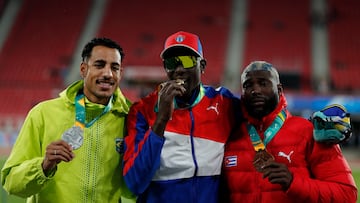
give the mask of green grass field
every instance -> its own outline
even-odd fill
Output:
[[[9,195],[4,191],[2,187],[1,186],[0,195],[0,203],[25,203],[25,199],[20,198],[15,196]],[[356,182],[356,184],[359,188],[360,184],[360,169],[355,170],[354,168],[353,171],[353,175]],[[5,159],[1,158],[0,159],[0,167],[1,169],[4,163]],[[126,201],[126,200],[123,202],[127,203],[131,203],[130,201]],[[360,200],[358,199],[357,203],[360,203]]]
[[[360,169],[355,170],[354,168],[353,170],[353,174],[356,184],[358,188],[358,191],[360,188],[359,188],[360,186]],[[357,203],[360,203],[359,191],[358,192],[358,198]]]

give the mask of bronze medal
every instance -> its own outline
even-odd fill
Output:
[[[260,172],[264,172],[264,170],[263,168],[267,162],[269,162],[274,161],[274,157],[269,153],[265,150],[260,150],[256,152],[254,159],[253,164],[256,170]]]
[[[83,141],[83,131],[80,127],[76,126],[74,126],[64,132],[62,135],[62,140],[66,141],[74,150],[79,148],[82,145]]]

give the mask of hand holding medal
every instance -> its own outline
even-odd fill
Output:
[[[85,98],[84,94],[80,93],[76,96],[75,101],[75,125],[67,130],[62,134],[62,140],[63,140],[69,144],[72,148],[74,150],[78,149],[83,143],[83,138],[84,130],[82,130],[86,127],[89,127],[103,115],[108,112],[111,108],[112,104],[111,102],[112,98],[110,100],[108,104],[104,109],[102,113],[93,119],[89,122],[85,122],[85,113],[86,115],[85,106]]]
[[[173,100],[175,96],[179,96],[183,94],[186,90],[184,87],[185,81],[181,79],[177,79],[175,80],[168,81],[161,83],[158,87],[158,95],[157,108],[160,109],[160,100],[163,101],[168,104],[168,103],[171,105],[161,105],[164,107],[170,107],[169,113],[165,113],[168,114],[169,119],[171,119],[173,111],[174,111],[174,105]],[[167,110],[169,110],[166,108],[162,108]]]
[[[263,173],[264,171],[264,166],[268,164],[266,163],[272,162],[274,161],[274,157],[264,149],[261,149],[257,151],[256,152],[253,163],[254,166],[257,171]]]
[[[69,144],[72,148],[74,150],[79,148],[83,143],[83,130],[78,126],[73,126],[62,134],[62,140],[63,140]]]

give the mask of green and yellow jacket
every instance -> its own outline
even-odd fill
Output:
[[[27,202],[50,202],[54,203],[75,202],[118,202],[122,195],[128,198],[134,197],[126,187],[122,178],[122,155],[121,146],[125,132],[125,121],[129,110],[130,102],[124,97],[119,88],[114,93],[111,110],[103,115],[92,125],[84,129],[83,142],[81,147],[73,151],[75,156],[71,162],[60,162],[54,172],[47,176],[43,173],[42,164],[48,144],[56,140],[60,140],[63,133],[75,124],[75,95],[83,89],[83,81],[77,81],[61,92],[60,97],[39,103],[30,111],[25,120],[23,126],[13,147],[12,151],[1,172],[1,182],[7,193],[27,198]],[[86,101],[86,120],[91,120],[101,114],[105,106]]]

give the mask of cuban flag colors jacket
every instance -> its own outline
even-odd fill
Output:
[[[202,95],[197,104],[189,108],[180,109],[176,108],[173,112],[172,117],[168,122],[163,137],[154,133],[151,128],[155,121],[156,117],[158,93],[155,91],[132,106],[128,116],[128,135],[125,139],[125,150],[123,175],[130,190],[138,196],[138,202],[204,202],[208,203],[217,202],[218,194],[219,178],[224,152],[224,145],[228,138],[234,121],[234,108],[239,106],[239,99],[233,96],[230,91],[222,87],[216,89],[206,86],[201,86],[200,95]]]

